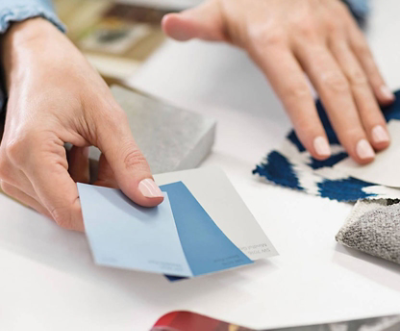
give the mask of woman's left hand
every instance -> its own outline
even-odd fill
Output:
[[[200,7],[177,14],[171,14],[164,17],[163,28],[169,36],[182,41],[197,38],[205,40],[229,42],[245,49],[263,71],[285,107],[300,140],[313,157],[321,160],[329,157],[331,153],[326,134],[317,113],[312,95],[304,73],[306,74],[321,98],[334,129],[342,145],[353,159],[361,164],[369,163],[374,159],[376,151],[386,148],[391,143],[386,124],[378,104],[387,104],[394,101],[394,96],[388,88],[379,72],[365,39],[348,9],[340,0],[207,0]]]

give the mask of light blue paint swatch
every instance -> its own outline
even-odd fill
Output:
[[[192,275],[182,249],[167,194],[163,203],[154,208],[142,208],[134,203],[119,190],[83,184],[78,184],[78,188],[81,202],[86,233],[97,265],[128,269],[130,269],[188,277]]]
[[[165,201],[156,208],[144,208],[135,204],[119,190],[83,184],[78,185],[86,232],[96,263],[105,266],[159,273],[182,277],[193,277],[253,263],[245,254],[232,243],[218,227],[182,182],[160,186],[165,193]]]

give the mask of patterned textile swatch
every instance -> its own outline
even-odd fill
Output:
[[[359,201],[353,209],[345,224],[340,230],[335,239],[343,245],[353,248],[374,256],[400,264],[400,205],[399,200],[377,200],[371,201],[366,200]]]
[[[319,161],[311,157],[299,140],[295,132],[291,131],[284,141],[280,149],[271,151],[261,163],[253,170],[253,174],[256,174],[270,182],[278,185],[302,191],[306,193],[339,201],[356,201],[362,199],[395,199],[400,198],[400,190],[360,180],[349,176],[340,172],[332,167],[349,156],[340,144],[336,135],[331,125],[321,102],[317,100],[316,104],[319,115],[327,134],[332,151],[332,156],[328,159],[323,161]],[[382,111],[387,121],[396,120],[400,120],[400,91],[395,92],[396,100],[392,105],[382,108]]]

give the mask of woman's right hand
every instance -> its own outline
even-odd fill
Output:
[[[40,17],[13,25],[2,40],[2,54],[9,97],[6,118],[5,130],[0,149],[0,171],[1,187],[4,192],[46,215],[64,228],[84,231],[80,202],[76,182],[89,182],[88,159],[88,147],[92,145],[99,147],[102,153],[99,164],[98,185],[120,188],[127,196],[140,205],[148,207],[156,206],[163,201],[163,194],[153,180],[148,164],[138,148],[131,134],[126,115],[114,99],[108,87],[101,78],[69,40],[50,23]],[[64,147],[65,143],[70,143],[74,146],[68,156]]]

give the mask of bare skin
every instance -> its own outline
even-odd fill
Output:
[[[147,162],[135,143],[129,128],[125,113],[116,102],[102,79],[70,41],[49,22],[41,18],[37,18],[13,25],[2,41],[2,58],[5,70],[7,88],[9,96],[4,136],[0,148],[0,169],[1,187],[3,191],[52,219],[64,228],[81,231],[84,229],[76,182],[89,182],[88,159],[88,146],[98,146],[103,153],[100,159],[98,185],[121,188],[126,195],[139,204],[148,207],[156,206],[164,200],[161,192],[154,182]],[[64,147],[67,142],[75,145],[68,156]]]
[[[158,205],[164,198],[154,182],[148,165],[132,137],[125,114],[115,101],[103,80],[67,38],[50,23],[40,17],[13,25],[3,37],[1,52],[9,98],[4,136],[0,148],[0,181],[2,190],[57,222],[60,226],[74,230],[84,230],[76,182],[88,182],[88,146],[98,146],[102,152],[97,185],[121,188],[125,194],[138,204],[149,207]],[[307,81],[307,76],[320,96],[339,139],[352,158],[361,164],[372,162],[376,152],[385,148],[391,143],[379,105],[390,104],[395,100],[379,72],[365,39],[346,7],[338,0],[208,0],[198,7],[179,14],[168,14],[163,21],[163,28],[169,36],[182,41],[198,38],[205,40],[228,42],[245,49],[266,75],[286,109],[303,144],[314,157],[322,160],[331,156],[326,135],[318,117]],[[63,145],[68,142],[75,146],[68,155]]]
[[[363,164],[372,162],[375,156],[375,152],[386,148],[390,143],[390,138],[378,104],[386,105],[394,102],[394,96],[384,82],[362,33],[345,5],[340,0],[209,0],[197,8],[177,14],[171,14],[165,17],[163,23],[164,31],[173,38],[182,41],[198,38],[203,40],[228,42],[245,49],[265,74],[285,107],[290,118],[301,141],[313,157],[322,160],[328,158],[331,153],[323,127],[318,117],[314,103],[306,78],[307,76],[323,101],[329,117],[342,145],[356,162]]]

